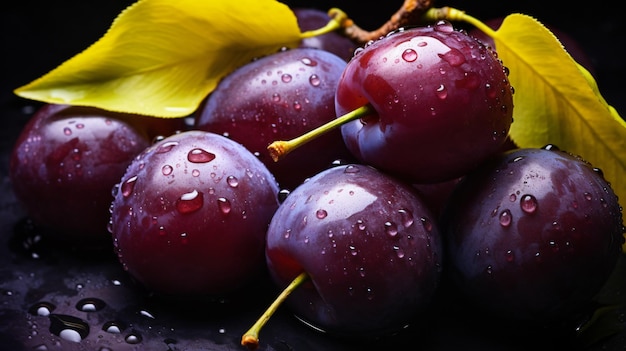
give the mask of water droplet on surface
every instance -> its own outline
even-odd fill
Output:
[[[449,33],[453,32],[454,28],[451,22],[444,20],[440,20],[435,24],[434,29],[437,31],[444,33]]]
[[[320,77],[315,74],[314,74],[310,76],[309,79],[310,84],[315,87],[319,86],[321,83]]]
[[[190,150],[187,156],[188,161],[189,161],[193,163],[206,163],[211,161],[215,159],[216,155],[203,149],[199,148],[195,148],[191,150]]]
[[[406,228],[411,227],[414,222],[413,216],[412,212],[406,209],[401,209],[397,212],[399,212],[401,216],[402,223],[404,226]]]
[[[447,93],[448,95],[445,85],[441,84],[436,90],[436,94],[438,98],[442,99],[442,100],[447,98]]]
[[[521,197],[520,202],[520,206],[522,210],[523,211],[530,214],[535,212],[537,209],[538,204],[536,198],[532,195],[526,194]]]
[[[239,183],[239,181],[237,177],[230,175],[232,176],[228,176],[226,182],[227,180],[227,184],[231,187],[234,188],[238,187]]]
[[[397,225],[394,223],[389,221],[384,223],[385,229],[385,233],[390,236],[393,237],[395,237],[398,233]]]
[[[317,66],[317,61],[311,59],[307,57],[303,58],[301,60],[302,63],[308,66],[315,67],[313,66]]]
[[[64,135],[69,136],[73,133],[72,132],[70,128],[68,127],[64,127],[63,132]]]
[[[50,326],[49,328],[50,332],[68,341],[79,342],[86,338],[89,333],[89,325],[83,320],[74,316],[58,314],[49,314]]]
[[[125,325],[123,323],[116,321],[109,321],[105,323],[104,323],[102,327],[102,329],[106,332],[115,334],[119,334],[125,329]]]
[[[402,57],[405,61],[409,62],[413,62],[418,59],[418,55],[416,51],[412,49],[407,49],[402,53]]]
[[[359,168],[355,165],[349,165],[344,169],[344,173],[357,173],[359,172]]]
[[[277,103],[281,101],[281,97],[280,94],[276,93],[275,92],[272,96],[272,101],[276,103]]]
[[[231,212],[232,208],[230,201],[228,199],[221,197],[217,199],[218,205],[219,210],[224,214],[227,214]]]
[[[511,262],[514,261],[515,256],[512,250],[507,250],[505,253],[505,259],[507,262]]]
[[[289,74],[283,74],[281,77],[281,81],[285,83],[287,83],[291,82],[292,78],[293,77]]]
[[[161,170],[163,175],[167,176],[171,174],[173,171],[173,167],[170,165],[164,165]]]
[[[500,213],[499,220],[500,224],[504,227],[508,227],[511,225],[512,219],[512,215],[510,211],[511,210],[506,209]]]
[[[178,142],[172,141],[171,142],[167,142],[160,145],[159,146],[155,151],[155,153],[160,154],[165,153],[171,151],[174,147],[178,145]]]
[[[137,176],[133,176],[128,179],[124,182],[122,183],[121,187],[122,195],[123,197],[127,197],[131,195],[132,193],[138,177]]]
[[[318,219],[322,219],[326,218],[328,214],[326,210],[322,209],[318,209],[316,212],[316,216]]]
[[[132,333],[131,333],[125,337],[125,341],[130,344],[137,344],[141,342],[142,340],[142,339],[141,335],[135,332],[134,332]]]
[[[176,207],[179,213],[184,214],[194,212],[200,209],[203,205],[203,193],[196,190],[184,194],[178,199],[176,203]]]
[[[80,311],[87,312],[94,312],[102,310],[106,305],[106,304],[103,300],[96,298],[84,298],[86,299],[82,299],[76,304],[76,308]]]
[[[38,316],[48,316],[55,310],[56,306],[53,304],[49,302],[42,301],[37,303],[30,307],[28,311],[31,315]]]

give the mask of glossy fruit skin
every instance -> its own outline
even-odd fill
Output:
[[[307,48],[295,48],[260,58],[241,67],[224,78],[208,98],[202,111],[197,118],[195,128],[224,135],[242,144],[258,156],[261,160],[275,176],[282,188],[293,189],[308,177],[330,166],[334,160],[350,158],[351,154],[345,146],[339,129],[335,129],[295,150],[284,158],[277,162],[272,160],[267,150],[269,144],[277,140],[288,140],[299,136],[335,118],[334,95],[337,83],[346,63],[336,55],[319,49]]]
[[[370,103],[375,113],[342,126],[342,133],[347,146],[359,160],[414,183],[437,183],[462,176],[498,150],[505,141],[512,122],[513,102],[513,91],[508,79],[508,72],[491,50],[464,32],[456,30],[446,21],[434,25],[400,30],[368,45],[357,52],[344,71],[336,91],[336,111],[340,115]]]
[[[352,58],[357,45],[348,38],[336,32],[332,32],[302,39],[299,47],[305,47],[316,48],[328,51],[348,61]],[[303,31],[315,30],[324,27],[330,20],[330,16],[324,11],[314,8],[299,7],[291,9],[296,16],[300,30]]]
[[[11,153],[9,174],[15,194],[35,223],[50,230],[50,234],[77,245],[110,244],[111,240],[107,228],[111,191],[135,156],[150,144],[148,136],[142,131],[135,128],[121,115],[97,109],[65,105],[46,104],[39,108],[21,131]]]
[[[452,194],[442,224],[449,260],[450,276],[460,292],[482,311],[487,311],[505,320],[516,322],[530,322],[548,325],[570,320],[587,305],[609,277],[620,255],[624,229],[622,219],[622,211],[616,196],[600,172],[580,158],[554,148],[523,148],[501,154],[464,177]]]
[[[115,249],[124,268],[149,290],[160,294],[174,296],[217,295],[231,293],[247,283],[264,267],[265,234],[271,218],[278,206],[278,186],[273,176],[257,158],[241,145],[218,134],[193,130],[172,135],[147,148],[130,165],[119,183],[111,208],[111,231]]]
[[[343,336],[369,338],[397,331],[420,313],[426,311],[438,287],[441,269],[442,253],[441,239],[438,228],[432,214],[411,187],[368,166],[351,164],[334,167],[319,173],[291,192],[274,215],[268,230],[266,256],[270,274],[278,286],[284,287],[302,271],[309,273],[310,280],[292,292],[286,303],[299,318],[325,331]]]

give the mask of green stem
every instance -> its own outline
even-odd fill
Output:
[[[465,11],[450,7],[444,7],[440,8],[431,8],[423,14],[423,19],[432,22],[438,20],[459,21],[463,21],[468,23],[472,25],[483,32],[487,35],[493,38],[493,37],[497,36],[496,31],[476,18],[465,13]]]
[[[336,31],[342,28],[342,22],[346,16],[341,10],[338,10],[341,15],[332,17],[327,24],[323,27],[313,30],[305,31],[300,34],[301,39],[309,38]]]
[[[367,104],[320,126],[296,138],[286,141],[281,140],[272,142],[268,147],[270,155],[275,162],[279,161],[279,160],[290,152],[321,135],[334,129],[348,122],[355,120],[375,111],[371,105]]]
[[[302,272],[289,284],[265,311],[252,327],[242,336],[241,345],[246,347],[251,350],[256,350],[259,345],[259,334],[261,329],[267,322],[271,316],[275,313],[278,308],[286,299],[291,293],[293,291],[309,278],[308,274],[306,272]]]

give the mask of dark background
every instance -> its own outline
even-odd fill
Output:
[[[133,2],[117,0],[66,1],[62,2],[23,0],[4,2],[0,14],[0,123],[0,301],[0,350],[32,350],[41,345],[48,345],[49,349],[99,350],[103,347],[119,350],[133,349],[135,345],[124,343],[123,336],[135,332],[143,336],[142,346],[148,350],[239,350],[238,336],[251,324],[265,306],[243,303],[234,315],[231,309],[236,302],[218,304],[224,308],[186,303],[169,308],[152,297],[137,292],[124,273],[109,261],[87,259],[83,256],[56,250],[43,250],[45,259],[32,259],[16,242],[21,221],[25,215],[13,196],[8,178],[8,155],[20,129],[40,103],[22,99],[11,93],[14,89],[39,77],[81,51],[102,36],[118,13]],[[597,8],[560,0],[554,1],[451,0],[435,2],[436,7],[449,6],[464,10],[469,14],[482,20],[504,16],[513,12],[525,13],[568,34],[579,44],[589,58],[600,89],[606,100],[624,116],[626,109],[624,101],[626,76],[624,66],[626,55],[625,26],[617,9],[617,1],[597,3]],[[400,343],[411,342],[416,346],[406,349],[439,350],[478,349],[485,350],[533,350],[547,344],[550,350],[558,340],[544,341],[530,337],[509,339],[494,330],[475,331],[474,320],[457,319],[454,310],[449,309],[433,321],[432,340],[400,338],[390,344],[370,346],[375,347],[399,348]],[[98,325],[108,318],[124,320],[129,326],[120,337],[94,330],[89,339],[79,345],[60,343],[49,331],[49,321],[45,318],[31,316],[26,311],[37,301],[49,300],[57,302],[57,313],[77,314],[74,305],[79,298],[97,297],[109,302],[109,309],[90,323]],[[268,350],[343,350],[357,348],[349,343],[338,342],[316,333],[300,324],[284,311],[271,321],[262,337],[262,345]],[[326,10],[332,7],[340,7],[364,29],[374,29],[388,19],[401,5],[402,1],[292,1],[284,2],[292,6],[311,6]],[[619,335],[597,346],[598,350],[624,349],[624,335]],[[260,288],[257,298],[268,301],[272,293]],[[153,318],[142,312],[149,311]]]

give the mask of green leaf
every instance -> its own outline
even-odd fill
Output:
[[[36,80],[15,90],[16,95],[26,98],[51,103],[93,106],[119,112],[136,113],[160,117],[181,117],[191,114],[215,87],[220,79],[231,71],[255,58],[275,52],[281,48],[296,46],[300,40],[300,32],[295,15],[285,4],[272,0],[140,0],[120,13],[104,36],[83,51]]]
[[[603,171],[605,177],[619,197],[622,206],[626,205],[626,182],[623,177],[626,173],[626,123],[612,106],[608,105],[602,96],[593,77],[569,55],[555,36],[542,24],[530,16],[519,14],[511,14],[505,18],[499,29],[491,34],[494,40],[497,52],[504,64],[510,71],[509,79],[515,89],[514,98],[514,121],[511,127],[510,135],[514,142],[520,147],[541,147],[549,143],[556,145],[561,149],[580,156]]]

